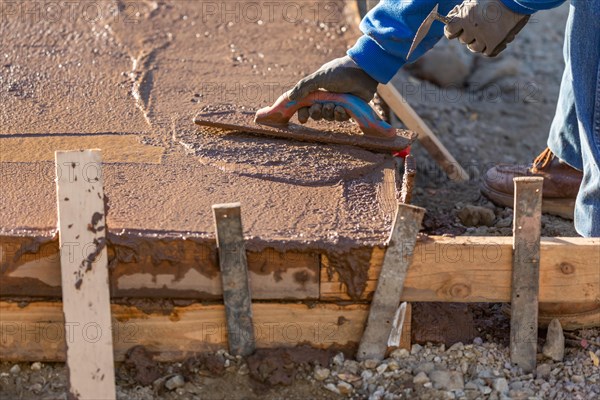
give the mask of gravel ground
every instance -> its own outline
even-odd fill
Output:
[[[474,318],[477,337],[469,343],[457,343],[447,348],[443,345],[414,345],[410,351],[397,350],[381,363],[370,361],[359,363],[338,354],[322,365],[288,363],[282,367],[292,377],[286,385],[271,385],[268,378],[273,371],[253,371],[246,361],[221,352],[201,362],[162,364],[155,364],[156,379],[141,385],[135,367],[122,362],[117,369],[118,399],[333,399],[337,398],[376,399],[416,398],[425,399],[592,399],[600,396],[600,370],[598,366],[600,331],[593,329],[567,334],[565,354],[563,361],[555,361],[543,355],[545,332],[540,333],[537,371],[527,375],[510,364],[508,350],[508,320],[500,311],[500,305],[469,305]],[[428,209],[424,229],[431,234],[511,236],[512,210],[495,206],[479,194],[478,183],[481,174],[495,162],[528,163],[544,148],[549,126],[553,116],[562,70],[562,40],[567,11],[566,7],[538,14],[501,57],[492,61],[470,55],[461,48],[444,42],[433,52],[428,66],[439,66],[433,73],[418,65],[410,72],[401,72],[396,78],[405,96],[417,111],[430,125],[461,163],[471,172],[473,179],[465,184],[450,183],[418,145],[414,149],[419,171],[414,203]],[[0,398],[5,399],[65,399],[66,375],[64,364],[1,362],[0,367]],[[572,221],[545,215],[542,220],[544,236],[576,236]],[[453,65],[445,55],[443,63],[435,62],[436,53],[450,52],[455,56]],[[445,89],[433,84],[436,76],[446,78]]]
[[[343,353],[335,354],[328,365],[300,364],[287,365],[295,376],[287,385],[268,385],[264,383],[264,375],[274,374],[272,370],[253,372],[246,361],[229,355],[224,351],[212,355],[209,363],[155,364],[161,373],[152,383],[142,386],[137,381],[136,371],[125,363],[119,365],[117,371],[118,399],[329,399],[342,398],[365,399],[556,399],[591,399],[600,396],[600,370],[597,364],[600,348],[588,343],[600,340],[598,330],[587,330],[578,333],[587,340],[572,342],[566,350],[564,360],[555,362],[539,353],[537,370],[527,374],[510,364],[507,346],[477,337],[469,344],[457,343],[448,348],[443,345],[413,345],[411,350],[397,349],[381,362],[370,360],[359,362],[346,358]],[[16,364],[0,363],[0,393],[3,399],[65,399],[66,376],[63,364],[45,364],[37,362]]]

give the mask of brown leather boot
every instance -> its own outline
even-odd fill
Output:
[[[548,147],[534,160],[532,166],[500,164],[487,171],[483,178],[480,188],[483,194],[496,204],[512,208],[514,204],[514,187],[513,178],[523,176],[540,176],[544,177],[542,212],[573,220],[575,201],[583,176],[582,172],[573,168],[556,157]]]

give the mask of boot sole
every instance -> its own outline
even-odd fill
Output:
[[[542,212],[553,215],[559,216],[566,219],[573,220],[574,218],[575,199],[543,199],[542,204]],[[496,190],[490,187],[483,181],[480,188],[481,192],[493,202],[498,205],[513,208],[514,206],[514,196]]]

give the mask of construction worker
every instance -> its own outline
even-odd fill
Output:
[[[314,73],[301,80],[288,95],[292,100],[301,98],[318,89],[356,95],[367,101],[373,99],[378,83],[387,83],[406,62],[412,62],[434,46],[443,35],[450,39],[457,38],[473,52],[491,56],[497,55],[512,41],[534,12],[560,6],[565,0],[468,0],[463,2],[454,0],[382,0],[362,21],[360,27],[364,34],[348,52],[346,56],[327,63]],[[544,176],[543,211],[569,217],[574,214],[576,231],[586,237],[600,237],[600,0],[571,0],[571,4],[564,46],[566,64],[557,108],[548,139],[548,147],[531,166],[497,165],[483,176],[481,191],[495,203],[509,207],[513,205],[513,177],[527,175]],[[439,12],[454,18],[444,29],[443,23],[435,22],[428,34],[407,61],[406,56],[419,26],[438,2]],[[299,122],[305,122],[310,118],[344,121],[349,118],[344,109],[333,104],[315,105],[298,111]]]

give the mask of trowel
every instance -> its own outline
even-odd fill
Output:
[[[280,96],[273,105],[259,110],[255,113],[236,109],[232,106],[218,107],[212,110],[208,108],[195,116],[194,122],[198,125],[258,134],[279,138],[301,141],[355,146],[376,152],[390,153],[403,151],[416,139],[416,135],[412,132],[395,128],[381,119],[377,114],[365,101],[354,95],[333,93],[324,91],[311,92],[306,98],[295,101],[290,100],[287,92]],[[299,108],[308,107],[316,103],[324,104],[331,103],[343,107],[355,122],[360,132],[350,122],[327,124],[327,130],[317,129],[289,122]]]
[[[422,23],[418,29],[416,33],[406,58],[408,60],[414,51],[423,40],[427,36],[434,21],[439,21],[447,25],[452,21],[453,17],[444,16],[438,13],[439,5],[437,3],[433,9]]]

